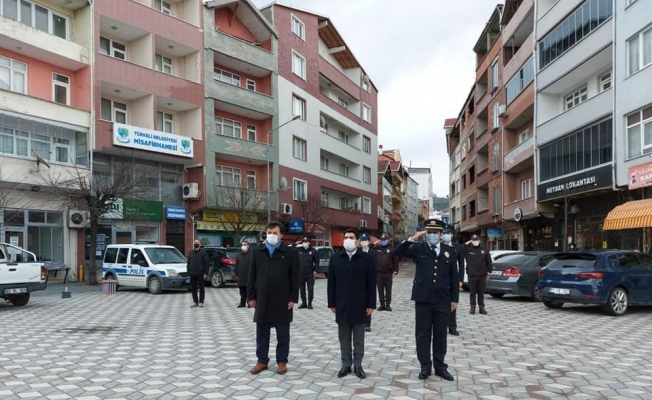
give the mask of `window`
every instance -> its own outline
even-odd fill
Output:
[[[250,79],[246,79],[246,85],[247,89],[252,91],[256,91],[256,83],[254,80]]]
[[[300,77],[305,80],[306,78],[306,62],[304,57],[293,51],[292,60],[292,72],[296,75]]]
[[[338,131],[338,136],[339,140],[343,142],[348,144],[349,140],[349,136],[346,132],[342,131]]]
[[[116,58],[123,60],[126,60],[126,46],[125,44],[100,36],[100,53]]]
[[[157,111],[157,130],[168,133],[173,133],[173,115],[162,111]]]
[[[366,197],[363,197],[362,208],[362,212],[365,214],[371,214],[371,199]]]
[[[321,194],[321,206],[324,207],[329,207],[329,193],[322,191]]]
[[[612,1],[604,0],[587,0],[561,22],[549,33],[538,42],[539,54],[539,69],[543,69],[548,65],[561,56],[578,42],[600,27],[603,23],[613,15],[613,5]]]
[[[474,145],[474,136],[475,136],[474,132],[471,132],[468,138],[468,146],[469,150],[473,149]]]
[[[228,119],[219,117],[215,117],[215,122],[216,134],[237,138],[242,138],[242,126],[241,122],[235,121]]]
[[[0,0],[1,7],[0,14],[7,18],[15,20],[39,30],[59,37],[67,40],[68,36],[67,28],[68,22],[67,18],[45,7],[26,0]],[[20,8],[18,5],[20,2]]]
[[[155,58],[155,69],[158,71],[171,75],[173,72],[173,63],[172,59],[162,55],[156,53]]]
[[[69,77],[57,73],[53,73],[53,101],[62,104],[69,105],[70,101],[70,82]]]
[[[652,105],[646,108],[638,111],[626,117],[627,125],[627,140],[628,146],[627,159],[640,156],[640,155],[652,153]]]
[[[587,87],[585,86],[580,89],[576,91],[565,96],[565,110],[568,110],[578,105],[587,100],[588,97],[587,92]]]
[[[506,85],[506,101],[508,105],[533,81],[534,77],[534,61],[533,57],[530,57],[523,66]]]
[[[369,123],[371,123],[371,109],[368,105],[364,104],[363,103],[362,112],[362,116],[363,120]]]
[[[371,140],[369,137],[365,136],[363,136],[363,151],[370,154],[371,152]]]
[[[155,9],[164,13],[168,15],[172,15],[171,9],[171,5],[170,3],[163,0],[155,0]]]
[[[611,72],[608,72],[600,77],[599,80],[599,92],[601,92],[610,89],[612,86],[612,76]]]
[[[495,142],[492,147],[492,171],[498,171],[499,169],[500,150],[500,146],[499,142]]]
[[[532,185],[532,181],[531,179],[527,179],[523,181],[521,181],[521,199],[526,199],[531,197],[532,195],[531,189]]]
[[[492,196],[493,194],[492,204],[493,202],[493,215],[496,215],[500,213],[500,187],[496,186],[494,186],[492,192],[493,190]]]
[[[499,104],[498,102],[494,102],[493,106],[492,119],[492,128],[496,130],[499,126]]]
[[[214,79],[239,87],[241,84],[241,80],[240,76],[220,69],[218,68],[214,68]]]
[[[291,26],[292,32],[303,40],[305,40],[305,27],[304,25],[296,16],[292,15],[291,18]]]
[[[650,27],[628,40],[628,74],[630,75],[652,64],[652,27]]]
[[[27,94],[27,64],[6,57],[0,56],[0,89],[26,94]]]
[[[306,162],[307,158],[306,149],[307,145],[306,141],[301,139],[297,137],[293,137],[293,157],[299,159]]]
[[[348,109],[348,101],[342,98],[343,97],[338,97],[338,104],[346,109]]]
[[[294,178],[293,181],[293,200],[298,201],[306,201],[307,197],[307,181],[302,180]]]
[[[343,163],[339,163],[339,174],[346,177],[349,177],[349,167],[347,164]]]
[[[476,204],[475,200],[474,200],[469,203],[469,217],[474,217],[476,213]]]
[[[525,130],[527,131],[521,132],[519,136],[519,144],[523,143],[524,142],[528,139],[529,139],[529,131]]]
[[[348,210],[353,207],[351,207],[352,202],[349,198],[344,196],[340,196],[340,210]]]
[[[293,115],[295,116],[299,115],[302,120],[306,120],[305,109],[305,100],[293,95],[292,103]]]
[[[71,163],[70,155],[72,154],[71,147],[71,143],[70,139],[58,138],[53,138],[54,140],[53,145],[54,143],[54,161],[62,163],[67,163],[65,164]]]
[[[320,156],[320,161],[321,169],[324,170],[328,171],[329,169],[329,160],[328,158],[324,156]]]
[[[241,170],[238,168],[216,165],[216,176],[215,185],[219,186],[236,187],[241,187]]]
[[[491,66],[491,75],[492,87],[492,91],[495,91],[498,87],[498,58],[496,58],[493,62]]]
[[[469,175],[469,183],[471,184],[475,182],[476,174],[475,165],[472,165],[469,169],[468,173]]]
[[[371,169],[368,167],[363,167],[363,182],[367,183],[371,183]]]
[[[101,98],[101,119],[118,123],[127,124],[127,105],[119,102],[104,98]]]
[[[246,173],[246,177],[247,181],[246,182],[247,186],[246,187],[251,190],[256,189],[256,172],[252,170],[247,170]]]
[[[370,92],[370,83],[368,79],[364,80],[366,79],[363,77],[362,84],[361,86],[364,91],[369,92]]]
[[[256,126],[254,125],[247,125],[247,139],[250,141],[256,141]]]

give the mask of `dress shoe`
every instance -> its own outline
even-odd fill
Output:
[[[430,374],[428,371],[421,371],[418,376],[418,379],[423,380],[427,379]]]
[[[449,329],[449,334],[453,335],[454,336],[459,336],[460,334],[458,330],[457,332],[457,329],[452,328],[454,329]]]
[[[437,371],[436,369],[435,374],[435,375],[440,377],[445,380],[450,381],[454,381],[454,377],[446,370],[441,370]]]
[[[366,377],[366,375],[362,367],[355,367],[354,370],[355,375],[360,379],[365,379]]]
[[[365,330],[365,332],[370,332],[371,330],[371,328],[370,327],[366,327]]]
[[[389,304],[388,304],[385,309],[387,311],[391,312],[393,311]]]
[[[268,369],[268,365],[266,364],[258,363],[250,370],[251,374],[258,374],[263,371]]]
[[[239,304],[238,304],[237,308],[244,308],[245,306],[245,304],[241,303]]]
[[[306,309],[309,307],[304,303],[303,303],[297,308],[302,309]]]
[[[342,367],[338,373],[337,376],[338,378],[342,378],[348,375],[351,371],[351,367]]]
[[[487,315],[487,312],[484,306],[480,306],[480,308],[479,313],[485,315]]]
[[[282,375],[287,373],[287,363],[278,363],[277,373]]]
[[[470,310],[470,314],[473,314],[471,315],[475,314],[476,310],[476,307],[475,306],[471,306]]]
[[[309,303],[307,307],[309,309],[313,309],[313,307],[311,303]]]
[[[379,311],[385,311],[386,309],[387,308],[383,305],[382,305],[376,310]]]

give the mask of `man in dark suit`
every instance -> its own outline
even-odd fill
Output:
[[[351,366],[353,363],[355,375],[362,380],[367,376],[362,367],[362,360],[364,353],[365,325],[367,319],[376,307],[376,284],[377,274],[373,258],[358,247],[358,235],[355,230],[349,229],[344,233],[344,250],[332,256],[330,260],[327,286],[328,300],[328,306],[335,315],[338,326],[338,334],[341,350],[342,367],[338,374],[340,378],[351,372]]]
[[[370,241],[370,236],[365,233],[360,235],[360,247],[362,251],[372,256],[374,260],[374,265],[377,270],[378,264],[377,253],[378,253],[376,249],[369,247],[371,246]],[[368,315],[366,322],[365,332],[371,332],[371,315]]]
[[[431,219],[424,222],[425,230],[418,232],[398,245],[394,251],[397,256],[403,258],[413,258],[416,268],[411,300],[415,301],[415,329],[417,356],[421,365],[421,370],[418,377],[423,380],[427,379],[431,374],[433,365],[435,370],[435,375],[439,376],[446,380],[453,381],[453,376],[447,371],[448,365],[444,362],[447,348],[447,329],[451,312],[457,308],[459,297],[459,282],[456,249],[440,242],[440,234],[442,230],[442,224],[436,220]],[[418,243],[421,236],[426,236],[426,243]]]
[[[454,236],[454,227],[449,224],[444,224],[442,231],[442,242],[447,245],[454,247],[457,253],[457,258],[459,282],[459,287],[462,287],[464,280],[464,245],[455,243],[453,242]],[[448,328],[451,335],[457,336],[461,335],[457,329],[456,310],[451,311],[451,316]]]

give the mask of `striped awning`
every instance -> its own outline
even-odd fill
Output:
[[[631,229],[648,227],[652,227],[652,199],[646,199],[644,200],[630,201],[614,208],[606,217],[603,230],[614,230]]]

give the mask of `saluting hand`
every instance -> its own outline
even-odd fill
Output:
[[[418,241],[418,239],[426,234],[428,232],[425,230],[421,231],[417,231],[412,237],[412,241]]]

